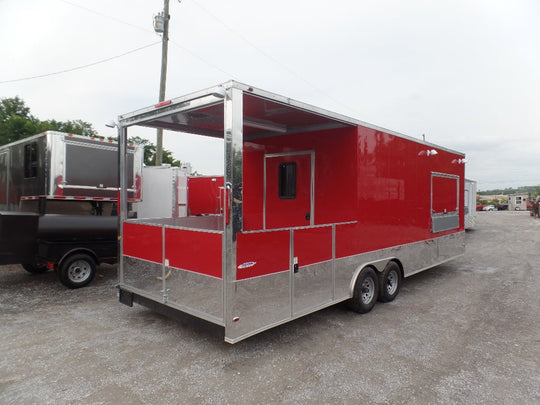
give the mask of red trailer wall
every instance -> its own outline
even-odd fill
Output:
[[[464,183],[464,165],[455,163],[455,159],[464,157],[437,148],[438,154],[428,156],[425,152],[434,148],[424,144],[359,126],[358,131],[358,169],[357,182],[358,198],[357,224],[339,227],[336,233],[336,256],[341,257],[391,246],[395,246],[427,239],[459,231],[464,229],[463,206],[463,193],[460,192],[460,212],[459,229],[435,233],[431,233],[431,176],[433,172],[459,176],[460,188]],[[453,201],[455,207],[457,192],[455,181],[437,183],[438,191],[442,193],[441,200],[448,204],[448,200]]]
[[[431,146],[364,127],[356,127],[273,137],[244,142],[244,190],[243,200],[244,230],[259,230],[263,228],[264,154],[313,150],[315,155],[314,213],[315,225],[353,221],[357,224],[338,226],[336,232],[336,256],[341,257],[427,239],[462,230],[464,225],[463,212],[460,212],[459,230],[431,233],[431,172],[459,176],[460,189],[464,181],[464,165],[455,163],[455,159],[464,157],[437,148],[438,154],[429,156],[425,153]],[[436,185],[443,188],[443,200],[456,199],[455,189],[448,189],[444,180]],[[463,207],[463,195],[460,191],[460,207]],[[456,183],[449,180],[448,185]]]
[[[264,180],[264,154],[314,150],[315,154],[314,214],[315,224],[324,224],[354,220],[356,210],[355,203],[356,190],[355,173],[357,156],[356,143],[356,128],[344,128],[330,131],[321,131],[267,138],[244,142],[243,200],[244,230],[259,230],[263,228]]]
[[[160,225],[136,224],[125,222],[123,226],[123,254],[135,258],[160,264],[169,261],[169,267],[181,269],[222,279],[222,234],[218,232],[208,232],[193,230],[166,228]]]
[[[192,216],[204,214],[217,214],[221,213],[221,190],[224,184],[224,180],[223,176],[218,176],[214,177],[188,177],[188,205],[189,215]]]

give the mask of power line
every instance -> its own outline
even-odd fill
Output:
[[[57,0],[59,1],[68,4],[72,6],[111,20],[115,21],[139,30],[150,33],[154,33],[154,30],[145,28],[141,26],[127,22],[118,18],[84,6],[72,2],[67,0]],[[235,79],[235,75],[230,73],[208,60],[204,58],[195,52],[173,40],[174,39],[169,38],[169,42],[174,45],[178,48],[207,65],[224,74],[231,79]],[[208,14],[212,14],[209,11],[205,10]]]
[[[131,50],[121,54],[84,65],[63,70],[55,72],[33,76],[15,79],[0,81],[0,84],[11,83],[29,80],[57,75],[83,69],[114,60],[122,57],[139,51],[161,43],[161,40],[132,50]]]
[[[208,65],[209,66],[226,75],[228,78],[236,80],[234,75],[221,68],[215,64],[202,57],[196,53],[185,47],[181,45],[177,42],[171,39],[170,38],[169,42],[177,47],[191,55],[193,57]]]
[[[287,66],[251,41],[236,30],[230,26],[204,6],[198,0],[192,0],[199,8],[222,25],[229,31],[235,35],[266,58],[286,71],[290,74],[303,82],[308,86],[335,103],[347,109],[355,114],[359,114],[356,110],[338,100],[319,88],[303,76]],[[105,18],[107,18],[139,30],[147,32],[153,32],[152,30],[144,28],[135,24],[132,24],[112,16],[86,7],[67,0],[57,0],[59,1]],[[196,53],[170,39],[170,42],[179,48],[184,50],[204,63],[225,74],[231,78],[235,76],[224,70],[215,64],[203,58]],[[7,81],[0,81],[0,84],[10,82],[26,80],[63,73],[65,71],[45,75]],[[67,71],[80,69],[94,65],[93,64],[68,70]],[[105,60],[94,64],[102,63],[115,58],[115,57]],[[124,56],[124,54],[117,56],[119,57]]]
[[[299,74],[265,51],[234,29],[196,0],[192,0],[198,7],[217,21],[228,30],[264,56],[268,59],[300,80],[313,89],[339,105],[357,114],[359,113],[350,107],[331,96],[322,90]]]
[[[230,26],[197,0],[191,1],[205,13],[218,22],[229,31],[261,54],[267,59],[304,83],[311,88],[335,103],[347,109],[355,114],[359,113],[355,110],[338,100],[319,88],[304,77],[258,46],[239,32]],[[132,24],[117,18],[72,2],[67,0],[57,0],[75,7],[77,7],[92,13],[121,23],[146,32],[154,32],[137,25]],[[230,78],[234,79],[236,75],[230,73],[191,50],[169,38],[169,42],[173,44],[209,66],[226,75]]]
[[[110,15],[97,11],[67,0],[57,0],[64,3],[65,3],[74,7],[79,8],[99,16],[107,18],[120,23],[137,29],[143,31],[153,33],[155,32],[151,29],[148,29],[135,24],[130,23]]]

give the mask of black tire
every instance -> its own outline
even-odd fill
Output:
[[[89,284],[94,278],[96,271],[96,263],[93,257],[87,254],[80,253],[69,256],[63,260],[58,270],[60,282],[66,286],[66,287],[74,289],[83,287]]]
[[[38,274],[43,273],[47,271],[47,266],[44,264],[36,264],[38,263],[33,264],[27,263],[22,264],[22,266],[25,270],[33,274]]]
[[[396,262],[390,261],[385,268],[382,273],[379,274],[379,283],[380,287],[379,294],[379,302],[389,302],[395,299],[399,292],[402,284],[403,279],[400,267]]]
[[[354,288],[353,296],[349,302],[349,305],[352,310],[358,313],[365,313],[370,312],[377,300],[379,289],[379,280],[375,270],[370,267],[366,267],[361,271],[356,280]]]

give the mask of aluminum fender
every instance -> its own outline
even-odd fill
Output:
[[[74,248],[65,253],[55,265],[57,269],[61,267],[63,262],[67,258],[71,255],[77,253],[83,253],[87,254],[93,258],[96,264],[98,264],[99,260],[95,252],[90,249],[86,248],[82,248],[78,247],[80,248]]]
[[[390,257],[367,262],[365,262],[359,265],[354,272],[349,286],[349,293],[351,298],[354,292],[354,288],[358,277],[361,271],[365,268],[369,266],[374,268],[378,273],[381,273],[389,262],[393,261],[397,262],[401,270],[403,276],[403,268],[402,264],[398,258],[394,257]]]

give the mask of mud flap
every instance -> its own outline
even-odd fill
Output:
[[[119,302],[130,307],[133,307],[133,293],[131,292],[120,289],[119,290]]]

